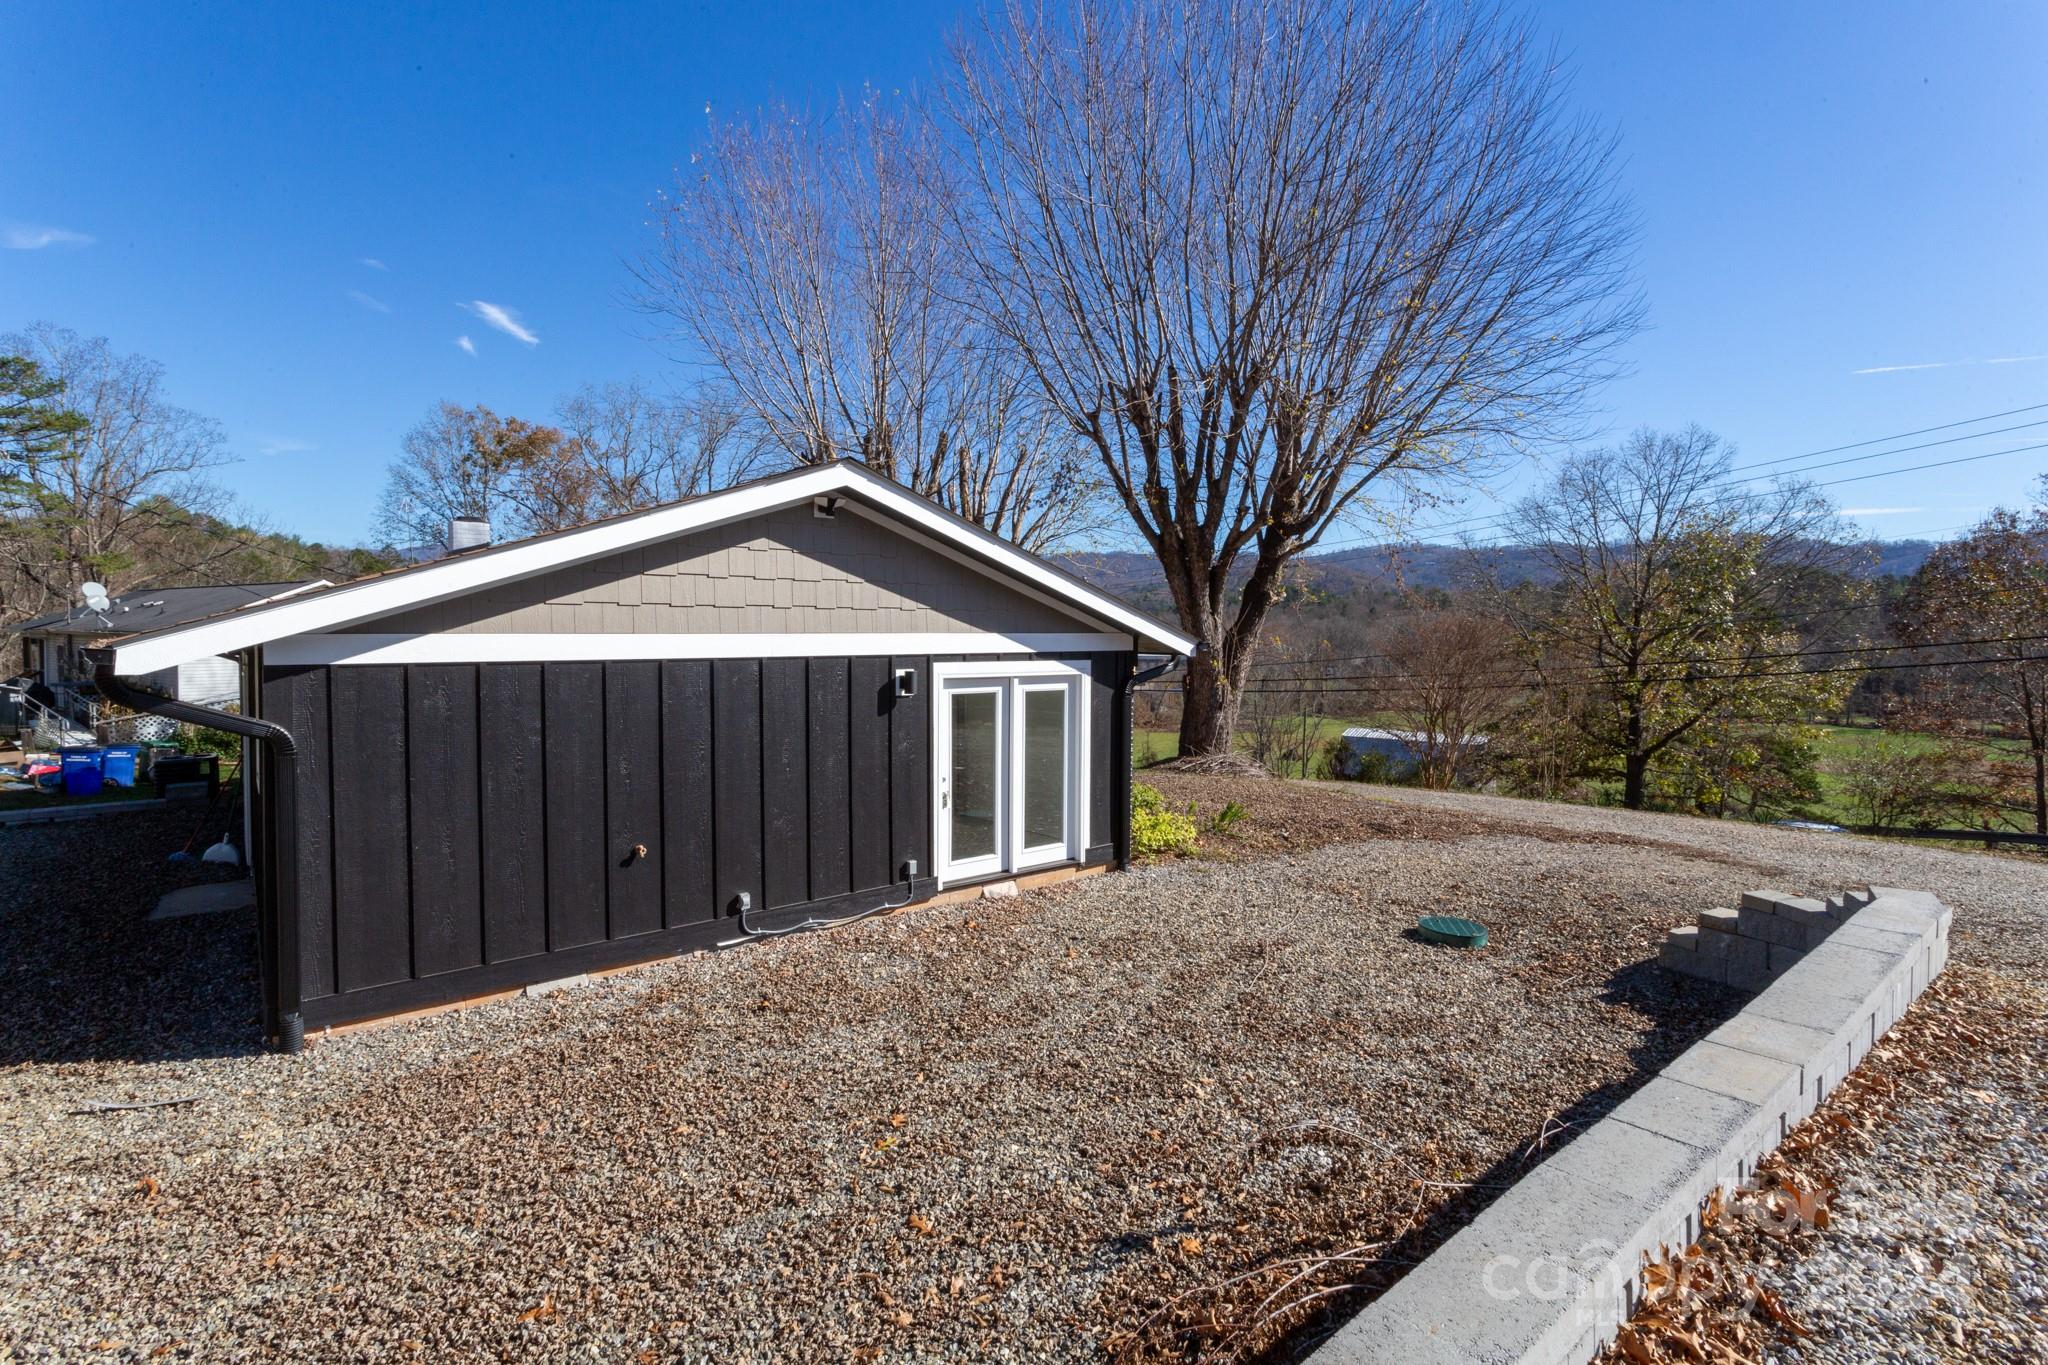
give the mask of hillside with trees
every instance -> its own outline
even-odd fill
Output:
[[[80,585],[95,580],[116,594],[140,587],[352,577],[388,566],[390,558],[362,548],[321,545],[262,526],[239,508],[214,474],[232,461],[220,423],[172,404],[165,396],[163,366],[142,356],[118,354],[104,338],[87,338],[49,323],[0,337],[0,638],[17,622],[78,604]]]

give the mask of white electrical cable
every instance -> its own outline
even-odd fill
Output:
[[[910,904],[914,893],[911,880],[907,879],[904,900],[885,903],[861,912],[835,918],[811,918],[793,925],[774,929],[756,929],[747,923],[750,906],[743,906],[739,914],[740,928],[750,937],[775,937],[817,928],[827,928],[847,925],[872,916]]]

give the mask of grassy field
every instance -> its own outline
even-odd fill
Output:
[[[1860,823],[1864,816],[1849,804],[1842,779],[1833,771],[1837,764],[1864,753],[1886,741],[1904,741],[1910,748],[1933,750],[1939,741],[1928,734],[1888,731],[1869,726],[1821,726],[1818,744],[1821,798],[1804,813],[1811,818],[1846,825]],[[1139,767],[1168,760],[1178,755],[1177,730],[1139,728],[1134,735],[1134,758]],[[1355,718],[1327,718],[1316,721],[1318,745],[1352,726],[1385,725],[1386,720],[1369,715]],[[1241,728],[1237,742],[1240,749],[1249,748],[1249,738]]]
[[[62,807],[115,803],[154,796],[154,789],[145,783],[132,788],[107,786],[94,795],[81,797],[50,794],[30,789],[12,788],[0,790],[0,812],[28,809],[51,809]]]
[[[1140,728],[1134,731],[1134,757],[1139,766],[1171,759],[1178,755],[1178,732],[1174,729],[1154,729]],[[1321,718],[1315,722],[1316,742],[1319,746],[1351,727],[1382,725],[1384,721],[1367,716],[1352,718]],[[1244,727],[1240,726],[1236,748],[1249,749],[1250,740]]]
[[[104,786],[97,794],[82,797],[48,793],[25,787],[12,786],[0,790],[0,812],[109,804],[155,797],[154,785],[147,780],[141,780],[133,787]],[[220,764],[220,784],[224,792],[230,788],[237,775],[239,765],[230,759]]]

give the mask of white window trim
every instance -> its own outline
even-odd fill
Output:
[[[1090,672],[1083,660],[1036,659],[1032,660],[936,663],[930,668],[930,729],[933,872],[941,887],[958,882],[1029,871],[1043,866],[1083,859],[1089,844],[1090,785],[1092,778],[1091,708],[1089,697]],[[1021,826],[1014,816],[1021,798],[1021,775],[1014,751],[1005,760],[1000,866],[948,875],[950,851],[941,803],[943,779],[949,767],[950,747],[941,740],[947,684],[987,680],[1004,685],[1004,700],[1001,708],[1006,737],[1021,733],[1021,683],[1052,680],[1069,684],[1071,700],[1067,763],[1072,777],[1067,790],[1067,844],[1064,850],[1027,857],[1021,846]]]
[[[821,657],[893,655],[1094,653],[1131,651],[1131,636],[1087,633],[1005,635],[988,632],[683,634],[643,633],[507,633],[451,632],[414,634],[343,633],[300,636],[271,643],[264,648],[266,666],[338,666],[400,664]]]
[[[296,636],[321,633],[425,605],[837,493],[850,493],[938,540],[969,552],[983,572],[991,569],[1177,654],[1193,654],[1196,642],[1059,571],[987,531],[959,519],[856,464],[839,462],[538,539],[449,558],[417,569],[254,605],[207,620],[138,636],[113,645],[115,671],[133,677],[206,655],[223,654]]]
[[[999,752],[996,764],[1000,780],[995,791],[993,817],[994,849],[988,854],[969,861],[953,857],[950,833],[952,804],[946,800],[947,776],[952,769],[954,733],[949,721],[951,698],[964,692],[986,691],[995,695],[998,741],[1007,746],[1012,724],[1011,710],[1013,691],[1008,678],[978,674],[943,684],[934,677],[932,753],[934,874],[940,886],[996,877],[1009,870],[1011,859],[1012,782],[1007,779],[1012,766],[1007,756]]]

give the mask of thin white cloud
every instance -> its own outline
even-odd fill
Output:
[[[474,357],[477,353],[475,345],[470,337],[465,334],[457,337],[455,343],[460,349]]]
[[[1913,514],[1925,511],[1923,507],[1855,507],[1842,509],[1842,515],[1853,517],[1870,517]]]
[[[360,265],[382,272],[388,272],[389,266],[380,259],[368,256],[359,258]]]
[[[516,310],[483,300],[477,300],[456,305],[470,312],[488,325],[530,346],[539,345],[540,338],[525,325]]]
[[[84,246],[93,243],[95,239],[90,235],[59,227],[8,221],[0,224],[0,245],[17,250],[36,250],[56,246]]]
[[[2004,365],[2048,361],[2048,354],[2027,355],[1892,365],[1868,367],[1852,371],[1852,375],[1867,375],[1985,365]]]
[[[312,443],[294,438],[275,438],[261,441],[257,448],[260,455],[270,457],[309,452],[317,449]]]
[[[358,305],[372,311],[389,314],[392,310],[389,305],[363,291],[353,289],[348,291],[348,297]]]

